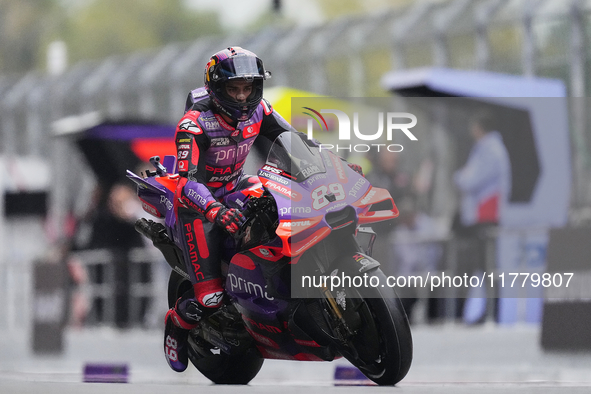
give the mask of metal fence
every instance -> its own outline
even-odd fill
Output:
[[[71,293],[77,293],[87,305],[83,316],[69,320],[83,319],[83,323],[89,325],[114,325],[124,328],[136,326],[147,327],[160,323],[161,317],[166,312],[166,294],[165,289],[168,278],[165,271],[159,266],[167,264],[162,259],[155,256],[155,250],[143,248],[133,248],[123,255],[112,250],[100,249],[79,251],[72,254],[72,258],[79,260],[87,274],[86,281],[78,283]],[[73,303],[73,295],[67,302]],[[159,319],[153,319],[154,313]]]
[[[465,69],[478,69],[530,76],[539,76],[563,79],[572,97],[583,97],[589,94],[589,54],[587,42],[591,35],[591,0],[455,0],[451,1],[419,1],[409,7],[364,16],[340,18],[322,26],[286,28],[279,26],[268,27],[256,33],[204,38],[194,42],[170,44],[162,49],[109,58],[99,62],[83,62],[74,65],[59,77],[29,73],[18,79],[0,76],[0,151],[4,153],[39,155],[49,159],[50,153],[46,141],[50,134],[51,121],[96,110],[106,118],[136,118],[176,122],[182,113],[187,91],[201,84],[204,64],[212,53],[229,45],[239,45],[250,49],[262,57],[273,74],[268,86],[285,85],[327,95],[346,97],[387,96],[380,84],[381,75],[391,70],[427,66],[440,66]],[[587,148],[577,154],[588,155],[586,132],[582,130],[572,130]]]

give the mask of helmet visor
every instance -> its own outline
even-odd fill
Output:
[[[225,59],[220,63],[220,77],[228,79],[241,78],[247,79],[262,78],[264,79],[265,75],[262,63],[258,58],[250,56],[236,56],[231,58]]]

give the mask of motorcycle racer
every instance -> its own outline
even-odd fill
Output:
[[[175,194],[174,208],[177,219],[175,226],[182,230],[182,252],[193,287],[178,299],[174,307],[169,310],[165,318],[164,351],[169,367],[178,372],[184,371],[188,365],[187,339],[189,330],[196,327],[201,319],[221,306],[224,293],[222,285],[221,260],[221,251],[224,239],[238,231],[245,218],[239,211],[226,206],[224,197],[234,191],[249,188],[258,182],[258,178],[243,174],[243,166],[256,138],[261,135],[272,141],[282,133],[293,129],[263,97],[263,82],[272,75],[265,69],[262,61],[254,53],[239,47],[229,47],[214,54],[207,63],[204,76],[204,86],[189,93],[184,115],[177,125],[175,139],[180,179]]]

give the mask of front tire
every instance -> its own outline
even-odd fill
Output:
[[[346,309],[353,309],[357,312],[354,317],[356,329],[355,334],[347,339],[346,343],[337,344],[339,351],[368,378],[379,385],[394,385],[402,380],[408,372],[412,363],[413,351],[412,337],[409,322],[401,302],[392,288],[383,287],[364,288],[361,294],[355,290],[348,289],[344,291],[349,294]],[[368,272],[368,275],[377,276],[382,284],[387,282],[385,276],[380,269],[376,268]],[[350,323],[346,310],[344,310],[345,320]]]
[[[394,385],[402,380],[408,372],[412,363],[413,351],[412,337],[408,320],[399,298],[394,299],[390,298],[382,298],[366,299],[367,304],[373,316],[382,347],[381,358],[377,361],[368,365],[357,365],[358,368],[371,380],[380,385]]]

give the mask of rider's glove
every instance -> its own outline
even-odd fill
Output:
[[[364,176],[362,168],[360,165],[352,163],[347,163],[350,168],[361,175]]]
[[[232,235],[236,234],[245,220],[244,215],[238,210],[234,208],[228,208],[217,201],[216,203],[211,204],[206,213],[206,217],[210,222],[214,222],[217,224],[230,234]]]

